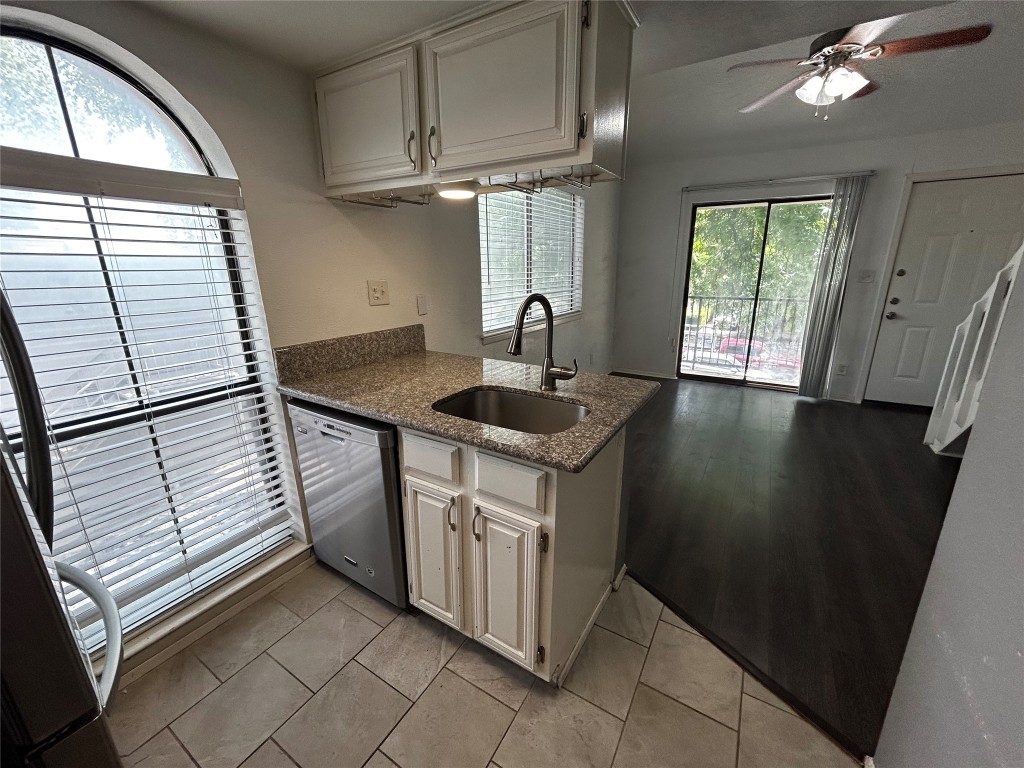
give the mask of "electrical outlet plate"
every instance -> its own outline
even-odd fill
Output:
[[[417,313],[420,317],[428,314],[430,307],[429,297],[424,294],[417,294],[416,297],[417,309]]]
[[[390,301],[387,281],[383,280],[367,280],[367,286],[369,305],[373,306],[382,305],[388,305]]]

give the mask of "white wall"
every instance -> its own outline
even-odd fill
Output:
[[[848,375],[833,377],[833,398],[858,401],[862,396],[870,360],[879,299],[887,288],[888,274],[883,274],[907,174],[1024,163],[1024,123],[1009,123],[970,129],[889,138],[766,153],[751,153],[745,144],[735,154],[669,162],[653,162],[629,169],[622,193],[613,368],[674,377],[688,246],[688,231],[680,233],[682,187],[808,176],[874,169],[878,173],[869,180],[853,250],[835,363],[848,365]],[[864,284],[855,281],[862,270],[875,271],[875,283]]]
[[[1024,284],[1018,279],[983,388],[979,412],[964,457],[885,720],[875,756],[878,768],[1016,768],[1024,763],[1024,525]]]
[[[480,341],[480,273],[476,205],[437,200],[428,207],[379,210],[332,202],[322,196],[311,77],[157,14],[136,3],[78,2],[18,2],[11,3],[65,18],[101,34],[129,50],[167,79],[209,122],[225,146],[238,175],[245,198],[272,345],[279,346],[421,322],[425,324],[428,349],[501,357],[501,344],[483,346]],[[576,354],[582,369],[609,370],[619,192],[617,183],[607,183],[589,191],[585,237],[583,318],[556,328],[556,360],[564,364]],[[378,307],[367,306],[366,279],[388,280],[392,304]],[[540,363],[539,334],[533,333],[524,341],[524,360]],[[433,307],[426,317],[416,316],[416,293],[428,294]]]

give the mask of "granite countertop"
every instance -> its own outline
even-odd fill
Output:
[[[580,472],[638,409],[652,397],[660,385],[646,380],[582,373],[572,380],[558,382],[557,393],[540,392],[541,366],[418,350],[377,361],[359,364],[339,370],[322,370],[314,366],[292,365],[281,371],[280,392],[292,397],[424,432],[564,471]],[[567,430],[555,434],[537,435],[488,425],[433,411],[432,404],[459,391],[484,386],[529,393],[584,405],[592,411],[582,421]]]

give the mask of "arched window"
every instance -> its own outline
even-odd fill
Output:
[[[237,181],[213,177],[211,165],[186,129],[142,84],[85,50],[38,34],[5,27],[0,38],[0,281],[30,353],[48,422],[55,489],[54,558],[84,568],[102,580],[115,597],[126,629],[134,628],[291,539],[294,499],[260,298]],[[0,427],[16,452],[22,435],[6,378],[0,390]],[[103,642],[94,607],[81,596],[71,596],[72,608],[91,648]]]

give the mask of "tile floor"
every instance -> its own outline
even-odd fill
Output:
[[[611,597],[562,690],[555,689],[431,618],[403,613],[318,563],[121,691],[110,720],[126,766],[144,768],[463,768],[625,768],[629,767],[776,768],[854,768],[854,761],[629,578]]]

